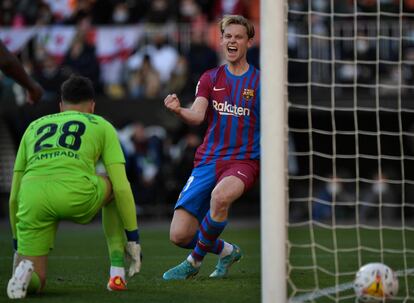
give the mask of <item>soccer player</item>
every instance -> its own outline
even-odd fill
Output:
[[[26,130],[21,141],[15,163],[10,199],[10,219],[13,237],[17,240],[16,267],[8,284],[7,291],[9,298],[24,298],[27,292],[38,292],[45,286],[48,251],[53,245],[59,220],[68,220],[81,224],[88,224],[102,207],[102,221],[111,261],[110,278],[107,286],[109,290],[126,290],[124,263],[124,255],[132,259],[129,269],[130,278],[139,271],[141,264],[139,238],[135,205],[130,186],[126,176],[124,165],[125,161],[116,131],[112,125],[102,117],[93,114],[95,106],[93,85],[90,80],[81,76],[72,76],[61,85],[61,112],[42,117],[32,122]],[[109,177],[95,175],[95,165],[100,158],[103,162]]]
[[[0,70],[7,76],[13,79],[27,90],[28,94],[28,100],[27,100],[30,104],[34,104],[38,102],[41,98],[43,94],[43,90],[40,85],[29,76],[24,69],[16,57],[11,53],[8,50],[5,46],[0,39]]]
[[[220,21],[221,45],[227,63],[204,73],[197,84],[195,100],[190,108],[182,108],[176,94],[169,94],[164,101],[166,107],[187,123],[196,125],[202,123],[206,118],[208,125],[204,140],[196,151],[193,170],[177,201],[170,229],[170,241],[181,247],[194,249],[184,262],[164,273],[163,278],[167,280],[180,280],[189,278],[197,274],[205,255],[209,252],[220,256],[216,268],[209,277],[221,278],[226,276],[231,265],[242,257],[242,251],[237,245],[229,243],[219,238],[227,224],[228,213],[232,203],[253,186],[259,174],[260,140],[259,136],[260,114],[260,72],[246,61],[247,49],[253,44],[254,28],[250,21],[239,15],[227,15]]]

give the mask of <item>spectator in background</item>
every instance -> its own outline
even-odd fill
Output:
[[[13,24],[15,13],[15,8],[13,4],[14,4],[12,0],[4,0],[0,2],[0,24],[4,26],[12,26]]]
[[[171,159],[173,175],[170,179],[174,183],[172,187],[175,189],[176,194],[174,198],[178,196],[182,185],[186,183],[188,176],[191,172],[193,167],[194,159],[194,155],[198,146],[203,142],[197,130],[193,128],[189,128],[176,144],[172,144],[169,149],[168,153]]]
[[[346,215],[343,208],[339,208],[339,205],[336,205],[337,202],[343,203],[352,201],[351,195],[347,192],[345,188],[345,184],[338,178],[331,176],[329,181],[324,184],[317,192],[316,197],[312,204],[312,216],[313,220],[320,221],[328,221],[332,220],[333,207],[336,207],[335,212],[336,217],[345,217]]]
[[[378,173],[373,176],[373,181],[370,186],[364,189],[361,193],[360,214],[361,220],[365,221],[368,220],[378,220],[380,212],[382,215],[382,220],[389,221],[396,218],[398,209],[401,205],[397,204],[396,194],[394,189],[389,181],[386,173],[382,172],[383,173]],[[381,206],[381,212],[379,211]]]
[[[179,21],[183,23],[189,23],[192,29],[197,26],[200,27],[205,27],[208,25],[207,22],[207,16],[202,10],[200,6],[197,2],[196,0],[182,0],[180,1],[179,10]]]
[[[149,5],[145,17],[144,17],[146,22],[158,24],[163,24],[176,20],[176,14],[175,9],[177,6],[174,0],[153,0],[149,1]]]
[[[158,180],[160,176],[163,156],[163,140],[165,136],[161,128],[161,132],[152,132],[141,123],[136,122],[131,125],[127,126],[121,133],[120,137],[128,163],[127,172],[136,201],[140,205],[139,209],[143,209],[147,205],[156,202],[158,192],[162,192]]]
[[[247,15],[247,7],[244,0],[215,0],[214,3],[213,10],[212,14],[213,20],[217,20],[221,18],[225,15]]]
[[[186,57],[183,55],[179,55],[179,57],[177,61],[177,63],[171,74],[171,77],[166,87],[166,91],[174,91],[180,94],[184,94],[184,89],[189,86],[188,85],[188,65]]]
[[[78,74],[89,78],[93,83],[95,88],[99,91],[100,85],[99,78],[100,80],[100,68],[98,60],[95,53],[95,47],[87,43],[85,37],[84,33],[78,33],[77,37],[75,37],[70,48],[63,61],[63,65],[68,68],[70,72]]]
[[[206,33],[205,28],[201,27],[195,27],[191,33],[191,42],[190,47],[187,53],[185,54],[187,59],[188,65],[189,78],[188,85],[192,89],[196,86],[198,81],[203,73],[207,70],[213,68],[218,65],[218,56],[215,50],[214,50],[207,44],[206,37],[207,37]]]
[[[159,74],[161,83],[164,89],[169,81],[171,77],[172,73],[178,62],[179,56],[178,52],[175,47],[172,46],[168,43],[166,34],[160,31],[153,34],[152,41],[154,43],[145,46],[140,50],[129,58],[127,65],[129,70],[135,70],[140,68],[143,62],[145,55],[148,55],[150,59],[152,65]]]
[[[38,16],[38,11],[41,4],[41,0],[21,0],[19,1],[15,1],[15,7],[16,13],[15,18],[20,18],[21,25],[26,26],[35,24],[36,21]]]
[[[113,9],[112,18],[112,23],[117,25],[122,24],[126,24],[130,23],[131,19],[130,10],[129,10],[127,2],[123,1],[116,3]]]
[[[54,17],[52,12],[49,6],[41,1],[38,7],[37,14],[35,22],[36,23],[34,24],[39,26],[53,24],[54,22]]]
[[[258,44],[256,44],[249,49],[247,53],[247,61],[251,64],[255,66],[256,68],[260,69],[260,48]]]
[[[45,55],[39,65],[35,70],[33,76],[41,85],[45,91],[42,100],[48,102],[59,102],[60,95],[59,88],[64,81],[69,77],[68,73],[63,70],[53,57],[49,55]]]
[[[160,93],[161,89],[161,85],[159,73],[155,69],[151,63],[150,56],[147,54],[145,54],[141,66],[137,69],[130,72],[127,82],[129,96],[135,99],[140,98],[152,99],[158,97]]]

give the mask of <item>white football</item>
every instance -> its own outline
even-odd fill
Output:
[[[397,277],[394,271],[388,266],[382,263],[368,263],[360,268],[356,274],[353,286],[357,297],[362,302],[384,302],[384,299],[391,298],[397,295],[399,286]]]

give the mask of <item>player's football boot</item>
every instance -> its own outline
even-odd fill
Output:
[[[28,287],[33,273],[34,267],[33,262],[29,260],[22,260],[18,265],[12,277],[8,282],[7,291],[8,297],[11,299],[21,299],[26,297]]]
[[[233,244],[233,248],[232,253],[224,257],[220,258],[213,273],[211,273],[209,277],[212,278],[223,278],[227,276],[229,269],[233,263],[240,261],[242,257],[242,253],[239,247],[238,246]]]
[[[182,280],[189,279],[193,277],[198,274],[199,270],[199,267],[194,267],[189,261],[185,260],[177,266],[170,269],[163,274],[163,279],[166,280]]]
[[[110,278],[108,283],[107,285],[107,289],[110,291],[122,291],[127,290],[127,288],[126,283],[122,277],[118,276],[113,276],[115,277]]]

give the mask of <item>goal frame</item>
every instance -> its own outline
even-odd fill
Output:
[[[261,71],[261,261],[262,303],[276,303],[287,302],[286,255],[286,243],[287,197],[286,188],[287,148],[286,123],[287,119],[286,100],[287,96],[286,89],[287,72],[286,63],[286,1],[280,0],[262,0],[261,4],[260,49]]]

